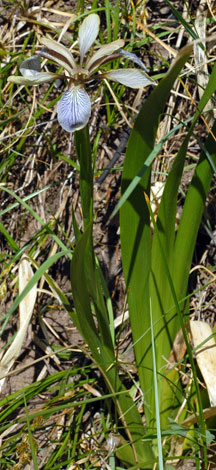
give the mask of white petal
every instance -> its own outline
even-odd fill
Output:
[[[27,78],[26,78],[22,76],[15,76],[15,75],[8,77],[8,82],[16,83],[17,84],[24,85],[28,86],[28,85],[32,86],[37,85],[48,82],[52,81],[59,77],[59,75],[57,74],[46,72],[36,72],[34,76]]]
[[[38,55],[34,55],[30,57],[23,61],[20,67],[20,72],[22,73],[23,77],[27,78],[32,79],[37,75],[41,68],[40,63],[40,58]]]
[[[58,75],[53,73],[47,72],[40,72],[40,56],[36,55],[34,55],[23,61],[20,67],[20,70],[23,76],[12,76],[8,78],[8,81],[19,84],[24,85],[37,85],[41,83],[49,82],[53,80],[55,80]]]
[[[123,50],[119,50],[118,53],[127,59],[128,59],[137,64],[144,70],[147,71],[146,67],[145,66],[141,60],[142,59],[139,59],[136,55],[136,54]]]
[[[143,70],[133,69],[116,69],[118,70],[113,70],[103,74],[103,77],[111,79],[129,87],[134,88],[140,88],[144,87],[148,85],[155,85],[155,83]]]
[[[47,58],[54,61],[55,62],[59,65],[64,67],[69,73],[73,72],[73,69],[77,67],[76,63],[70,51],[64,46],[56,41],[50,39],[43,36],[40,40],[41,43],[46,46],[49,50],[50,51],[42,51],[41,53],[43,56],[43,52],[45,57],[45,53]]]
[[[58,116],[58,120],[63,129],[69,132],[73,132],[77,130],[82,129],[87,123],[90,117],[91,111],[91,104],[90,99],[88,95],[85,90],[81,87],[76,86],[72,86],[69,90],[64,93],[57,106]]]
[[[117,40],[112,42],[105,45],[101,47],[95,52],[91,58],[87,60],[86,64],[86,68],[90,69],[93,66],[95,66],[95,63],[100,59],[112,54],[119,49],[124,46],[124,41],[120,39]],[[97,67],[99,64],[97,63]]]
[[[82,64],[84,56],[88,49],[91,47],[95,40],[98,34],[99,30],[100,20],[98,15],[96,14],[91,14],[85,18],[81,25],[79,29],[79,37],[80,59],[81,66]]]

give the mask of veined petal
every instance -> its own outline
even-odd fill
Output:
[[[34,55],[26,59],[22,62],[20,67],[20,71],[25,78],[33,79],[38,73],[41,69],[40,61],[40,57],[38,55]]]
[[[82,64],[84,56],[89,48],[91,47],[95,40],[97,36],[99,31],[100,19],[98,15],[96,14],[89,14],[84,20],[79,28],[79,37],[80,59],[81,66]]]
[[[104,78],[108,78],[115,81],[132,88],[141,88],[149,85],[153,85],[157,84],[142,70],[136,69],[116,69],[102,74]]]
[[[53,61],[59,65],[64,67],[70,74],[72,73],[74,69],[76,69],[77,65],[70,51],[63,45],[59,43],[58,42],[45,37],[41,37],[40,41],[47,49],[41,51],[41,55],[44,57],[49,59]]]
[[[22,76],[17,76],[13,75],[8,77],[8,82],[10,82],[22,85],[28,85],[32,86],[37,85],[44,83],[46,83],[54,80],[59,77],[59,74],[52,73],[46,72],[36,72],[34,76],[27,78],[26,78]]]
[[[44,58],[48,59],[52,61],[58,65],[63,67],[64,69],[68,71],[71,76],[74,72],[74,68],[73,70],[71,66],[70,67],[64,58],[55,52],[47,48],[43,48],[40,52],[39,55]]]
[[[90,99],[83,87],[77,86],[72,86],[69,90],[64,93],[57,106],[58,120],[63,129],[69,132],[73,132],[77,130],[82,129],[86,125],[89,120],[91,112],[91,104]]]
[[[147,70],[144,64],[136,55],[136,54],[123,50],[122,51],[121,49],[117,52],[121,55],[127,59],[128,59],[140,66],[143,70],[147,71]]]
[[[124,46],[124,41],[120,39],[117,40],[112,42],[105,45],[101,47],[94,53],[92,57],[87,60],[86,64],[86,68],[90,70],[90,69],[93,70],[95,65],[98,67],[100,64],[100,59],[112,54],[119,49]],[[99,60],[99,64],[98,62]]]
[[[58,74],[56,74],[49,72],[40,72],[40,56],[36,55],[33,55],[22,62],[20,67],[20,71],[22,74],[22,76],[9,76],[8,81],[18,84],[25,85],[37,85],[41,83],[49,82],[55,80],[58,76]]]

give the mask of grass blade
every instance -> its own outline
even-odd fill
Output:
[[[150,301],[150,315],[151,329],[152,351],[153,372],[154,376],[154,385],[155,407],[156,424],[157,434],[157,438],[158,456],[159,470],[163,470],[163,464],[162,443],[161,435],[160,418],[160,406],[158,396],[158,390],[157,369],[156,358],[155,345],[154,330],[152,313],[151,298]]]

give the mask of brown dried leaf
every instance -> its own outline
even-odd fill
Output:
[[[172,366],[176,363],[181,361],[183,358],[186,352],[186,348],[187,349],[183,334],[182,329],[180,329],[176,335],[173,345],[173,347],[169,357],[169,364]]]

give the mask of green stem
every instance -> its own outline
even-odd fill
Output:
[[[83,213],[83,217],[84,231],[85,231],[88,225],[93,219],[93,170],[92,165],[91,150],[88,124],[86,127],[80,130],[75,132],[75,143],[77,156],[80,164],[80,189],[82,209]]]

